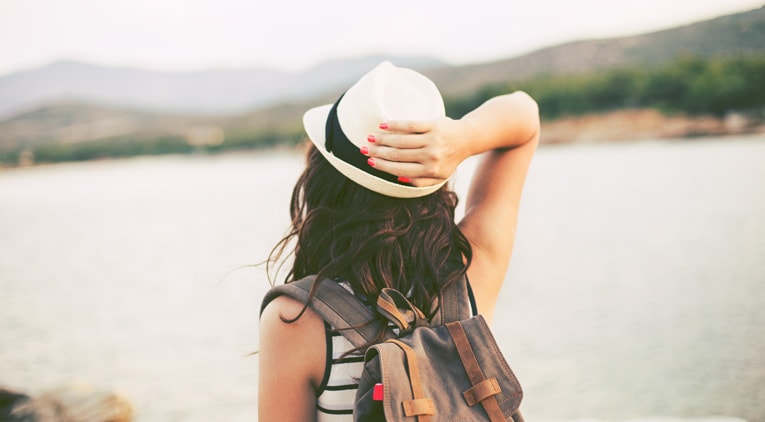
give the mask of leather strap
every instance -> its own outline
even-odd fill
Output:
[[[471,407],[489,397],[501,392],[501,389],[495,377],[492,378],[484,380],[464,392],[463,395],[468,405]]]
[[[415,399],[413,400],[404,401],[402,404],[404,411],[405,416],[410,417],[414,416],[418,417],[418,420],[426,420],[431,415],[435,414],[435,411],[433,401],[429,399]]]
[[[399,336],[400,336],[415,328],[424,324],[427,325],[427,321],[422,311],[415,306],[401,293],[397,290],[390,288],[384,288],[378,297],[377,304],[377,309],[380,314],[384,316],[396,325],[400,329]]]
[[[431,399],[426,398],[421,383],[419,369],[415,352],[406,344],[396,339],[391,339],[386,341],[397,345],[405,354],[413,400],[409,400],[402,403],[406,417],[416,416],[418,422],[430,422],[430,415],[435,415],[435,407]]]
[[[482,371],[467,337],[464,329],[460,322],[449,322],[446,326],[452,338],[464,367],[473,386],[472,388],[466,391],[466,393],[477,388],[481,389],[484,387],[479,387],[486,379]],[[506,420],[503,413],[500,408],[495,393],[486,397],[479,401],[488,415],[491,422],[503,422]]]

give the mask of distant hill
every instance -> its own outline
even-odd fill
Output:
[[[71,61],[58,62],[44,67],[0,77],[0,116],[10,116],[22,110],[63,102],[88,103],[135,108],[155,112],[203,114],[225,114],[238,113],[273,104],[280,101],[306,99],[347,84],[375,64],[383,60],[383,55],[366,57],[328,61],[301,72],[286,72],[268,69],[216,70],[188,73],[157,72],[130,68],[107,67]],[[418,69],[443,66],[444,62],[428,57],[394,57],[397,64]]]
[[[470,92],[484,85],[522,80],[541,74],[578,73],[620,66],[657,66],[683,56],[710,57],[748,56],[765,54],[765,6],[758,9],[646,34],[608,39],[576,41],[539,50],[522,56],[494,62],[457,67],[434,69],[424,72],[433,79],[445,95],[458,95]]]

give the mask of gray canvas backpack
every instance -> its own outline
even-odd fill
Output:
[[[430,322],[403,294],[393,289],[382,289],[374,311],[332,279],[321,282],[309,306],[356,347],[362,347],[375,339],[381,330],[386,330],[385,341],[368,346],[364,358],[364,369],[360,379],[353,412],[354,421],[414,421],[421,422],[450,421],[505,421],[524,422],[518,409],[522,398],[521,386],[505,360],[482,316],[471,316],[467,292],[467,283],[464,278],[440,293],[438,310]],[[316,280],[313,275],[300,280],[273,288],[265,295],[260,311],[278,295],[287,295],[305,303]],[[376,312],[393,323],[395,328],[381,322]]]

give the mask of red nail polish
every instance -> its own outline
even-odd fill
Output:
[[[382,122],[384,123],[380,123],[379,126],[380,129],[388,129],[388,123]]]
[[[402,183],[411,183],[411,179],[408,178],[403,176],[401,176],[397,178],[398,181]]]
[[[368,165],[371,165],[369,166],[373,167],[375,166],[375,162],[374,159],[370,157],[367,161]]]
[[[363,145],[360,149],[361,154],[366,155],[368,155],[368,147],[364,146]]]
[[[368,135],[368,139],[367,137],[368,142],[373,143],[377,142],[376,141],[376,139],[374,135]]]

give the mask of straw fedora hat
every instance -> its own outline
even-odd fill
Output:
[[[443,100],[435,84],[425,76],[411,69],[397,67],[386,60],[363,76],[341,96],[337,102],[309,109],[304,115],[303,123],[308,136],[319,151],[333,166],[345,176],[363,187],[386,196],[402,198],[411,198],[425,196],[438,190],[447,180],[431,186],[417,187],[398,182],[396,176],[376,169],[367,164],[367,158],[359,152],[360,147],[367,145],[367,135],[379,133],[379,123],[397,120],[426,120],[446,116]]]

